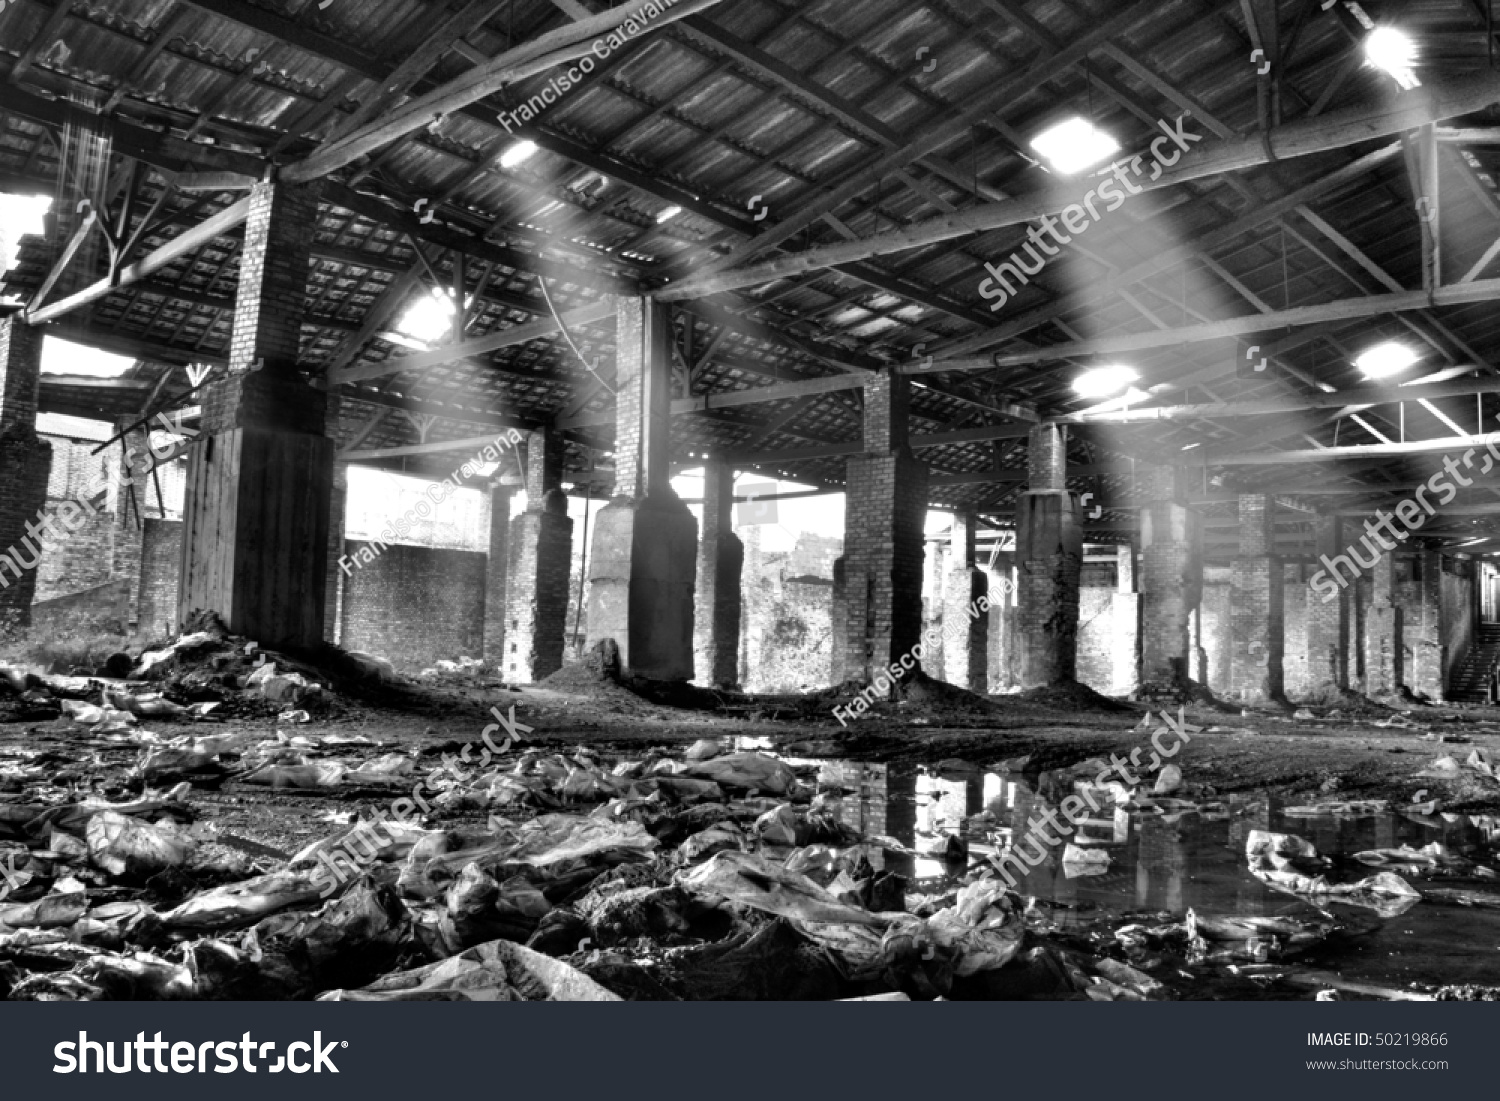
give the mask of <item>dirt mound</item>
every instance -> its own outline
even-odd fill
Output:
[[[1088,711],[1109,713],[1130,712],[1136,710],[1128,704],[1103,695],[1086,685],[1076,682],[1066,682],[1025,690],[1014,697],[1027,703],[1060,710],[1075,711]]]

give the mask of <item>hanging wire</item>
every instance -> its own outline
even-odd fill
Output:
[[[545,302],[565,341],[583,366],[612,394],[617,393],[616,389],[595,370],[584,357],[573,340],[561,318],[551,298],[544,278],[538,276],[537,281],[541,289]]]

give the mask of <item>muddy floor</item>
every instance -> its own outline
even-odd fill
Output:
[[[596,997],[1392,998],[1487,997],[1499,986],[1500,868],[1500,709],[1442,706],[1242,709],[1203,702],[1157,711],[1073,690],[981,698],[929,681],[845,724],[833,714],[850,696],[757,697],[623,682],[612,669],[574,668],[540,686],[510,687],[475,662],[414,677],[270,654],[209,632],[149,668],[54,672],[8,667],[0,694],[1,983],[10,997],[473,997]],[[417,797],[363,861],[328,857],[410,795]],[[1088,800],[1068,838],[1037,830],[1037,814]],[[1165,732],[1176,752],[1140,765]]]

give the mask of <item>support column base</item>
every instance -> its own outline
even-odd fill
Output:
[[[693,629],[697,542],[697,521],[675,493],[669,490],[636,499],[617,497],[599,512],[592,544],[589,577],[588,646],[612,637],[618,646],[623,667],[629,674],[660,681],[687,681],[693,678]]]
[[[502,670],[507,680],[519,683],[535,683],[562,667],[569,602],[573,520],[566,515],[566,499],[558,490],[547,496],[546,511],[526,511],[512,520],[509,535],[509,576],[507,586],[507,617]]]
[[[181,624],[196,610],[216,612],[230,632],[254,639],[267,648],[310,650],[319,646],[323,635],[330,503],[335,443],[325,436],[238,426],[210,436],[191,450],[185,497],[178,613]]]
[[[16,429],[0,437],[0,470],[4,471],[0,492],[0,583],[0,636],[29,626],[37,579],[37,568],[45,551],[40,541],[26,532],[25,524],[37,521],[45,506],[52,454],[51,444],[27,430]]]
[[[702,682],[716,688],[731,689],[737,687],[739,676],[739,641],[742,611],[741,582],[744,559],[743,541],[730,531],[714,536],[704,536],[698,566],[698,613],[695,629],[695,667]]]

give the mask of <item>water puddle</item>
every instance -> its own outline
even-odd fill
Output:
[[[1500,986],[1500,880],[1485,877],[1487,868],[1500,869],[1500,817],[1435,813],[1354,803],[1336,809],[1292,806],[1268,795],[1162,800],[1158,807],[1102,806],[1082,823],[1073,838],[1079,849],[1108,853],[1107,868],[1064,860],[1065,844],[1036,846],[1042,860],[1019,875],[1021,861],[1006,860],[1019,893],[1042,900],[1051,932],[1101,935],[1131,921],[1180,921],[1190,908],[1200,917],[1332,919],[1340,931],[1297,957],[1297,965],[1335,971],[1345,979],[1387,986],[1473,983]],[[951,769],[826,760],[815,762],[822,802],[844,823],[867,834],[893,838],[906,852],[885,851],[885,867],[914,879],[913,891],[925,881],[949,880],[974,863],[1002,861],[1016,839],[1037,836],[1030,824],[1078,790],[1076,773],[1011,774],[967,768]],[[1322,860],[1313,870],[1331,884],[1349,884],[1387,871],[1403,878],[1422,899],[1385,898],[1361,905],[1322,895],[1301,897],[1263,882],[1251,873],[1246,843],[1255,830],[1296,836],[1314,845]],[[1390,851],[1419,850],[1437,843],[1436,855],[1411,863]],[[1384,849],[1388,863],[1372,865],[1353,856]]]

